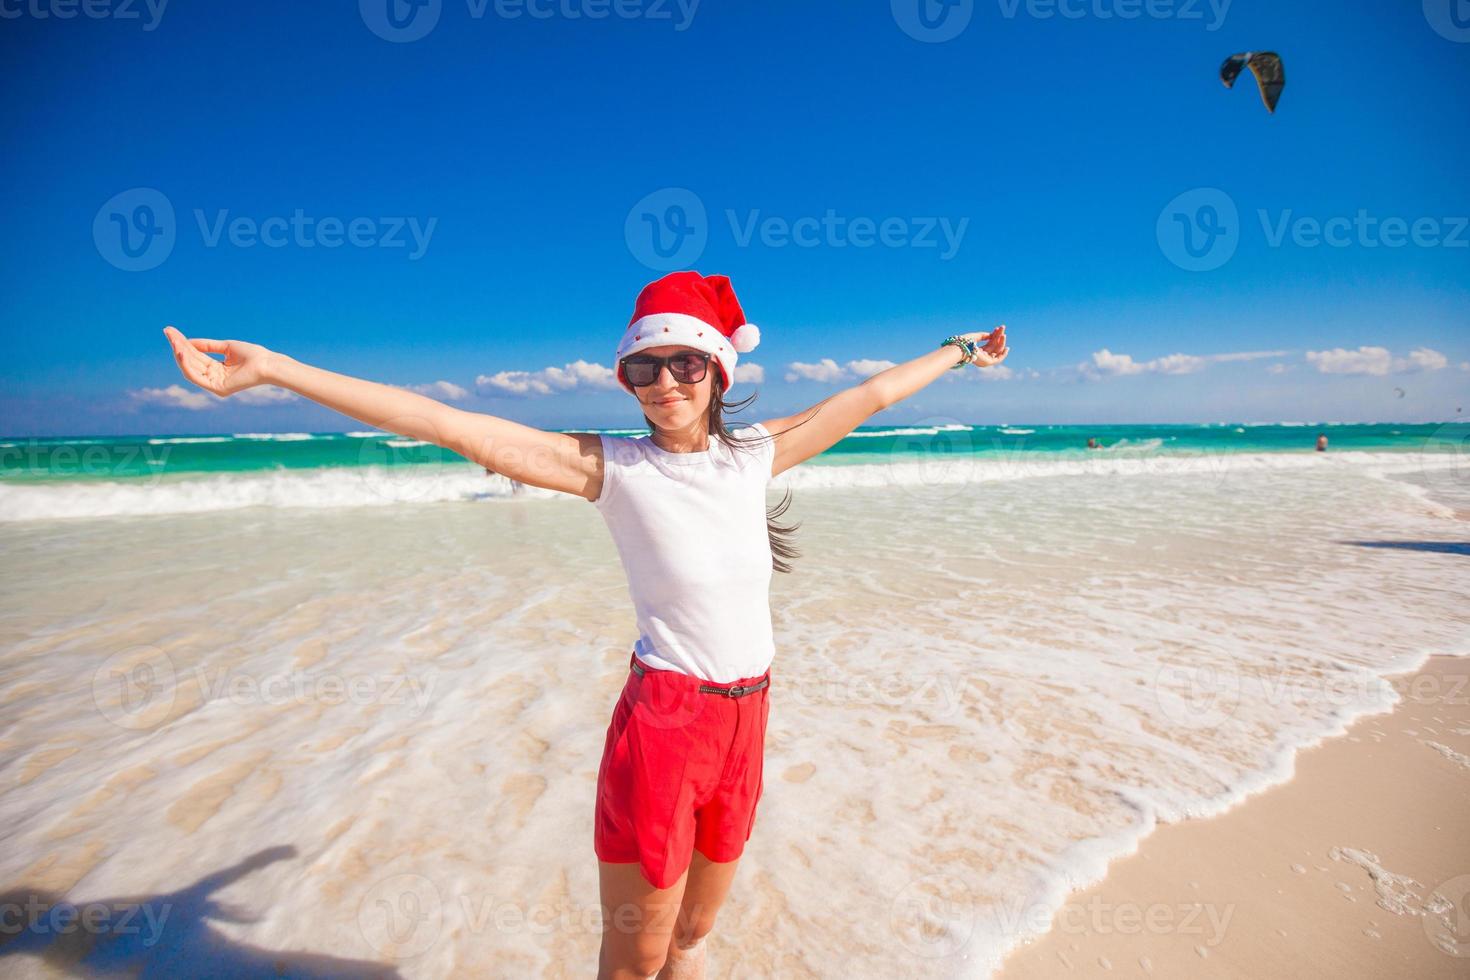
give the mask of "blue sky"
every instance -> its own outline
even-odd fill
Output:
[[[763,343],[744,358],[735,397],[761,391],[746,419],[790,414],[885,364],[923,354],[951,332],[1009,325],[1008,378],[957,371],[874,421],[1065,422],[1446,419],[1470,399],[1470,130],[1470,27],[1445,4],[1287,4],[1254,0],[1008,0],[785,3],[675,0],[393,0],[336,3],[168,4],[103,0],[0,0],[6,128],[0,280],[5,435],[341,430],[360,426],[302,399],[213,400],[180,377],[159,328],[255,341],[325,368],[422,390],[462,406],[548,427],[639,425],[635,402],[609,381],[612,354],[639,288],[671,263],[729,275]],[[1266,113],[1248,76],[1227,92],[1215,75],[1226,54],[1270,48],[1284,55],[1288,82],[1276,115]]]

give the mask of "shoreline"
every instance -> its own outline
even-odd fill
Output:
[[[1131,854],[1112,859],[1103,880],[1070,893],[1046,931],[1012,950],[994,975],[1001,980],[1057,977],[1330,975],[1341,978],[1396,976],[1459,978],[1470,972],[1470,932],[1463,925],[1470,901],[1470,656],[1432,655],[1419,668],[1385,677],[1401,698],[1389,711],[1358,717],[1340,734],[1297,752],[1290,779],[1252,794],[1217,817],[1158,825]]]

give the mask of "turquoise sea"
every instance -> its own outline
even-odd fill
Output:
[[[513,484],[438,446],[376,431],[0,438],[0,521],[199,512],[255,506],[322,507],[562,496]],[[1470,422],[1353,424],[1292,422],[1152,425],[972,425],[946,420],[940,424],[864,425],[822,455],[782,475],[788,485],[823,487],[968,483],[1025,476],[1062,475],[1101,468],[1112,471],[1238,467],[1251,461],[1280,466],[1292,456],[1314,456],[1318,437],[1326,434],[1332,458],[1438,458],[1445,454],[1462,457],[1470,447]],[[618,435],[642,435],[645,428],[599,430]],[[1087,449],[1088,438],[1096,439],[1099,449]]]
[[[1381,452],[1457,452],[1470,436],[1470,422],[1418,424],[1287,423],[1269,424],[1221,423],[1186,425],[895,425],[862,427],[809,464],[830,465],[917,460],[938,454],[979,456],[1017,453],[1082,454],[1090,436],[1110,451],[1181,453],[1310,452],[1322,432],[1329,436],[1329,449]],[[449,450],[382,432],[345,432],[35,438],[8,437],[0,441],[0,480],[17,481],[121,480],[158,477],[346,467],[438,465],[466,461]],[[623,435],[641,435],[646,429],[581,430]]]

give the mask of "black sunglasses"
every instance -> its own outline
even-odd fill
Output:
[[[663,366],[667,364],[676,381],[683,384],[695,384],[704,379],[711,355],[706,352],[692,351],[684,351],[665,357],[659,357],[648,354],[636,354],[621,360],[627,382],[634,387],[643,387],[654,383],[661,373]]]

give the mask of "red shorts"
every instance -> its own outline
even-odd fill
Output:
[[[608,728],[598,778],[594,838],[595,854],[604,862],[639,863],[644,878],[657,889],[670,888],[688,868],[694,848],[713,862],[728,862],[740,857],[753,828],[756,806],[763,789],[764,736],[769,709],[769,687],[738,697],[698,690],[702,683],[723,688],[769,681],[770,673],[718,685],[680,672],[650,668],[632,655],[630,671]],[[641,676],[632,669],[634,662],[645,672]]]

